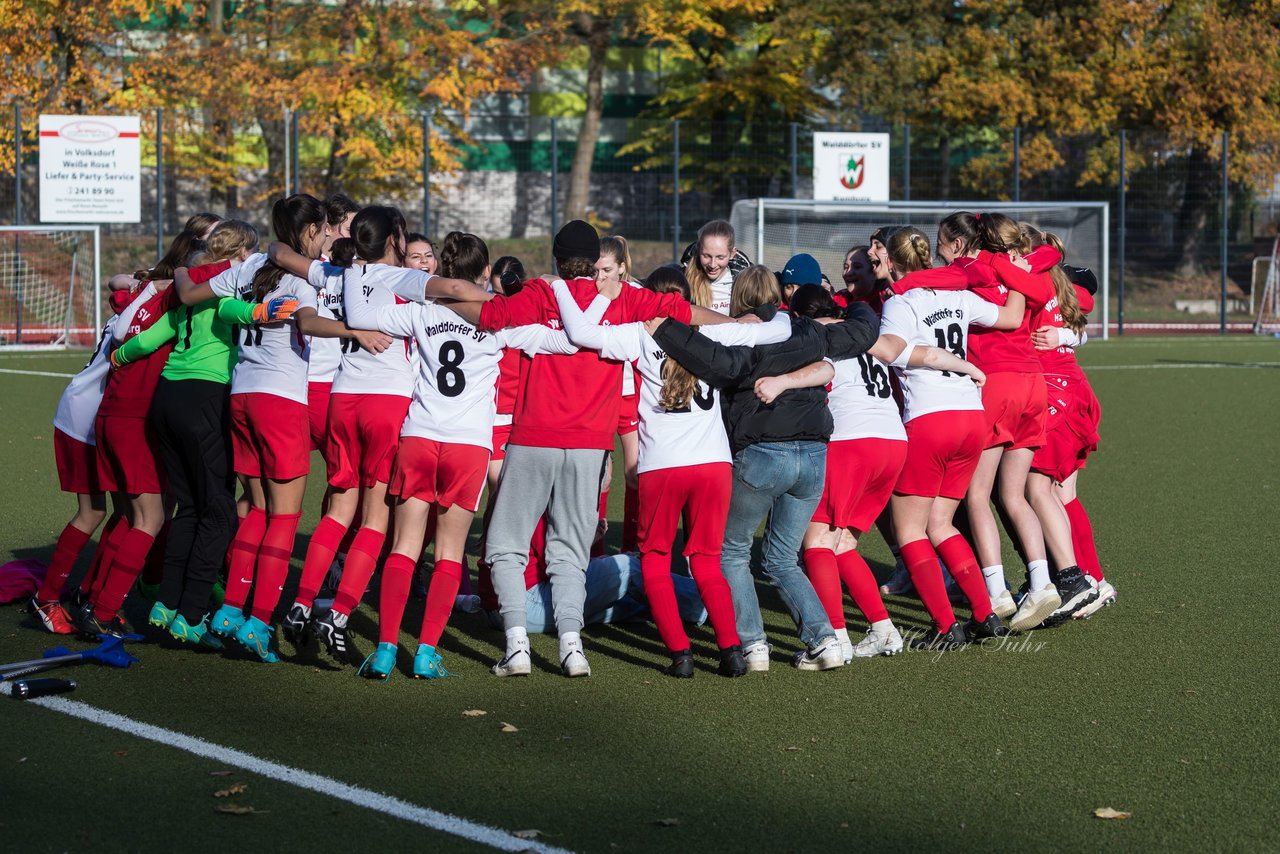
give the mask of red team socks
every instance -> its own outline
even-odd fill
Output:
[[[312,606],[327,573],[341,544],[348,532],[348,528],[331,517],[325,516],[314,531],[309,544],[297,595],[297,600],[308,607]]]
[[[946,632],[955,621],[955,617],[946,593],[941,571],[935,551],[927,539],[920,539],[900,545],[900,554],[920,598],[940,632]]]
[[[624,509],[622,539],[622,551],[628,552],[637,551],[637,542],[639,515],[639,489],[628,485],[625,490],[624,497]]]
[[[459,561],[439,560],[435,564],[433,575],[429,586],[420,634],[420,643],[435,647],[442,635],[457,596],[463,573],[463,566]]]
[[[846,628],[846,624],[843,607],[843,595],[840,585],[840,579],[836,556],[832,549],[818,548],[804,549],[803,557],[806,573],[826,612],[834,630]]]
[[[1071,528],[1073,545],[1078,564],[1081,568],[1096,581],[1101,582],[1104,578],[1097,552],[1091,522],[1081,502],[1077,498],[1064,505]]]
[[[379,609],[379,643],[398,643],[401,622],[408,598],[416,563],[411,557],[397,553],[391,553],[384,563],[381,583]]]
[[[267,525],[267,513],[263,510],[253,506],[240,523],[230,548],[229,556],[228,577],[224,601],[225,605],[242,610],[248,599],[254,576],[254,569]]]
[[[363,595],[375,569],[385,537],[384,533],[369,528],[361,527],[353,540],[345,563],[341,582],[334,601],[333,610],[348,615],[355,609]]]
[[[856,605],[870,623],[880,622],[889,618],[881,597],[875,577],[869,566],[859,553],[851,550],[835,557],[840,578],[848,589]]]
[[[956,534],[938,545],[937,552],[946,564],[953,577],[970,602],[973,618],[980,623],[993,613],[985,581],[972,549],[963,536]]]
[[[153,536],[140,529],[130,529],[117,547],[112,565],[106,570],[103,584],[93,597],[95,617],[101,621],[108,621],[118,613],[128,593],[141,571],[154,542]]]
[[[51,561],[42,584],[36,595],[37,600],[42,603],[56,601],[80,553],[88,542],[91,536],[68,523],[59,535]],[[109,536],[108,531],[103,532],[103,541]]]
[[[736,619],[732,603],[732,594],[728,584],[721,572],[721,555],[695,554],[688,557],[691,571],[716,636],[717,645],[722,649],[739,644],[740,639],[736,631]]]
[[[258,555],[256,578],[251,615],[265,623],[271,623],[271,619],[287,577],[297,528],[301,513],[289,514],[273,514],[268,517],[266,529]]]

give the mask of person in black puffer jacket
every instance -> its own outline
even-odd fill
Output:
[[[825,326],[805,317],[792,317],[792,335],[787,341],[753,348],[720,346],[684,324],[667,319],[651,333],[667,354],[708,384],[722,389],[722,402],[734,458],[734,483],[721,567],[732,589],[738,630],[750,670],[767,670],[769,651],[749,564],[752,539],[762,519],[769,517],[764,538],[765,573],[777,584],[808,649],[796,655],[795,664],[804,670],[831,669],[844,663],[833,629],[812,586],[797,563],[802,537],[822,492],[825,474],[826,444],[834,427],[823,387],[834,371],[823,360],[853,358],[864,352],[878,338],[879,324],[872,310],[861,304],[852,307],[847,320]],[[789,389],[765,404],[754,389],[758,379],[792,372],[806,368],[812,387]],[[735,288],[758,276],[773,277],[767,269],[756,265],[735,279]]]

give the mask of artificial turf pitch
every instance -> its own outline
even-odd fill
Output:
[[[555,638],[535,637],[532,678],[499,680],[487,674],[502,640],[475,616],[454,615],[441,649],[455,678],[429,683],[406,678],[415,639],[402,634],[399,669],[386,684],[369,683],[313,654],[297,661],[287,642],[278,666],[150,646],[134,646],[140,662],[126,671],[86,666],[53,674],[78,680],[73,700],[505,830],[540,830],[535,842],[578,851],[700,850],[1277,849],[1278,762],[1274,573],[1280,474],[1280,341],[1202,338],[1095,342],[1080,351],[1103,407],[1103,444],[1080,481],[1108,577],[1119,589],[1119,602],[1089,621],[1031,635],[1005,647],[859,661],[831,673],[800,673],[784,662],[799,645],[774,593],[761,587],[775,657],[770,673],[733,680],[716,677],[709,627],[692,632],[700,669],[694,681],[674,681],[657,672],[667,659],[651,625],[587,629],[592,678],[568,681],[554,672]],[[474,850],[483,846],[246,772],[212,777],[227,766],[26,703],[0,699],[0,838],[9,850],[220,851],[246,843],[262,850]],[[65,378],[0,373],[3,560],[48,556],[74,502],[57,491],[49,423]],[[25,660],[58,643],[16,605],[0,608],[0,660]],[[85,357],[78,354],[0,356],[0,369],[74,373]],[[313,477],[294,560],[295,577],[317,516],[319,481]],[[904,628],[925,625],[917,600],[895,598],[888,608]],[[352,621],[363,650],[372,649],[376,617],[367,602]],[[888,550],[874,533],[864,549],[877,570],[887,570]],[[1132,812],[1128,820],[1096,820],[1096,807]],[[258,811],[246,816],[214,812],[228,800]],[[403,625],[416,630],[422,603],[414,600]],[[248,787],[230,799],[212,796],[237,782]],[[145,613],[132,601],[125,613],[138,625]],[[849,603],[851,630],[862,624]]]

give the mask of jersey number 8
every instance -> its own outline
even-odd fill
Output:
[[[456,340],[449,340],[442,345],[439,352],[439,358],[441,365],[436,375],[438,389],[445,397],[455,397],[462,394],[466,385],[465,375],[460,368],[465,355],[462,343]]]

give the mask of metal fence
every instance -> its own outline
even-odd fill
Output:
[[[857,128],[801,124],[722,123],[605,118],[592,157],[587,199],[588,217],[604,232],[624,234],[636,245],[643,265],[674,258],[705,220],[728,217],[734,200],[755,197],[808,197],[812,195],[812,133],[823,129],[891,132],[891,197],[902,200],[1111,201],[1114,318],[1121,333],[1156,325],[1205,323],[1223,331],[1248,325],[1257,257],[1270,255],[1276,216],[1274,192],[1227,180],[1231,141],[1225,136],[1208,152],[1179,147],[1155,132],[1132,131],[1106,141],[1086,138],[1047,141],[1015,132],[960,133],[866,123]],[[191,212],[208,209],[247,219],[266,229],[270,202],[285,192],[346,192],[360,201],[378,200],[400,205],[409,219],[434,236],[456,229],[476,232],[501,249],[549,254],[549,237],[564,219],[581,119],[506,115],[394,116],[354,154],[340,146],[332,120],[304,112],[215,125],[202,110],[157,110],[143,115],[143,223],[103,226],[106,270],[144,265]],[[20,115],[14,180],[0,183],[0,224],[32,223],[39,211],[36,115]]]

